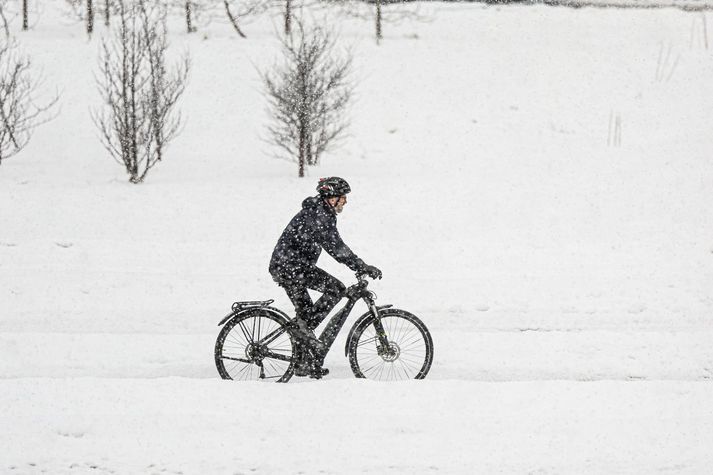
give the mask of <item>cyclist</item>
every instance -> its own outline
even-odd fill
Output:
[[[319,195],[306,198],[302,203],[302,210],[293,217],[278,240],[271,258],[269,269],[274,281],[284,289],[295,307],[296,317],[292,322],[300,342],[302,359],[296,366],[294,375],[319,378],[328,373],[327,369],[321,367],[321,358],[310,358],[308,353],[323,350],[325,346],[315,337],[314,330],[345,295],[346,288],[342,282],[315,265],[323,248],[335,259],[356,272],[361,272],[375,279],[383,275],[378,268],[367,264],[353,253],[341,238],[337,229],[337,214],[341,213],[347,201],[346,195],[352,190],[346,180],[338,177],[320,178],[317,188]],[[307,289],[312,289],[322,293],[321,297],[313,303]]]

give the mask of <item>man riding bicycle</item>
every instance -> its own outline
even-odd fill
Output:
[[[338,177],[321,178],[317,186],[318,196],[306,198],[302,204],[302,210],[294,216],[281,235],[272,254],[269,269],[274,281],[284,289],[295,307],[296,317],[292,322],[301,345],[303,360],[295,367],[295,375],[320,378],[329,371],[309,356],[310,352],[319,352],[323,346],[314,334],[314,330],[345,295],[346,288],[342,282],[315,265],[323,248],[335,259],[356,272],[361,272],[373,278],[381,278],[382,273],[377,267],[368,265],[353,253],[341,238],[337,229],[337,214],[341,213],[347,201],[346,195],[351,191],[349,184],[343,179]],[[311,289],[321,292],[322,296],[314,304],[307,290]]]

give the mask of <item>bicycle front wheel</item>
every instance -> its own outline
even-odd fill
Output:
[[[291,335],[282,318],[272,313],[261,309],[257,309],[235,317],[228,321],[220,331],[215,347],[215,361],[218,372],[223,379],[242,380],[255,380],[287,382],[293,374],[296,348]]]
[[[429,371],[433,360],[433,344],[431,335],[421,320],[406,311],[395,309],[385,309],[380,311],[379,320],[386,335],[378,336],[376,319],[372,317],[365,320],[356,328],[349,344],[349,359],[352,370],[356,377],[387,381],[425,378]]]

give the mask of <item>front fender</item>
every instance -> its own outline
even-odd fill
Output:
[[[345,348],[345,356],[348,356],[348,352],[349,346],[356,329],[360,327],[365,321],[372,317],[371,311],[367,311],[367,312],[360,316],[352,327],[346,339]],[[390,304],[389,305],[377,306],[377,309],[380,310],[390,308],[394,306]]]

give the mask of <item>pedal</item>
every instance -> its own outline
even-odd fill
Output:
[[[308,376],[313,379],[320,379],[324,376],[329,375],[329,369],[319,366],[315,366],[314,362],[308,363],[301,362],[295,365],[295,368],[293,374],[298,377],[304,377]]]
[[[311,372],[309,367],[306,365],[300,365],[296,366],[294,371],[294,375],[298,377],[303,377],[310,376]]]
[[[312,368],[309,374],[309,377],[313,379],[320,379],[325,376],[329,374],[329,369],[320,367],[314,367],[316,368]]]

